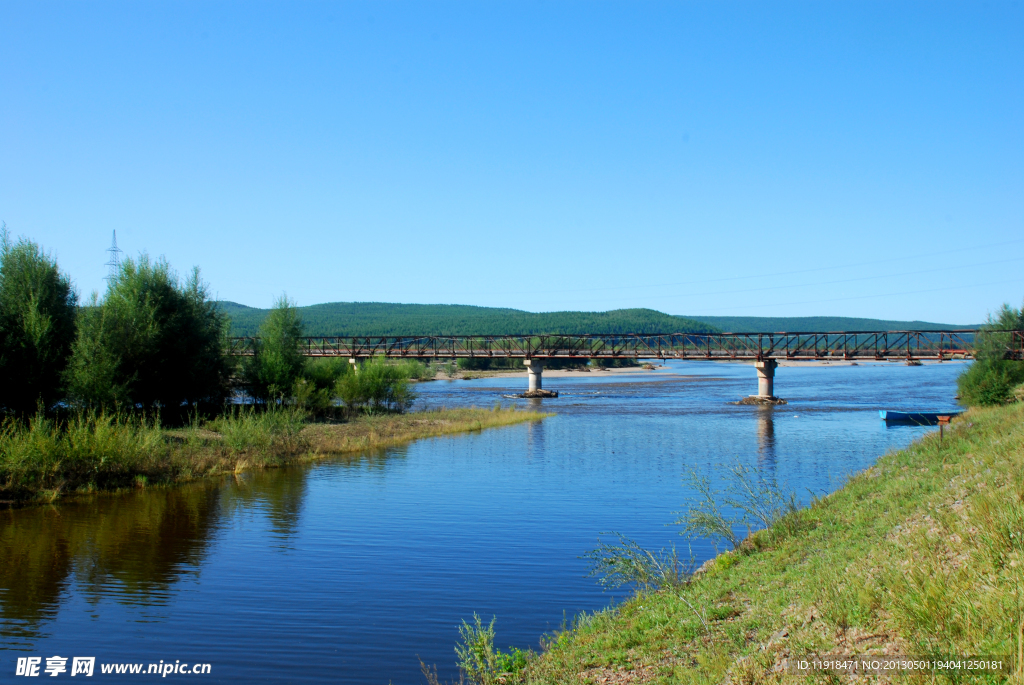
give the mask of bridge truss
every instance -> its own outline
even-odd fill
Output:
[[[429,336],[357,336],[351,337],[315,336],[299,339],[302,355],[312,357],[345,357],[358,360],[373,357],[424,359],[476,358],[551,359],[656,359],[739,360],[941,360],[973,358],[978,329],[932,331],[818,332],[749,333],[568,335]],[[1005,349],[1005,357],[1024,360],[1024,330],[990,332]],[[258,337],[229,338],[229,354],[250,357],[258,346]]]

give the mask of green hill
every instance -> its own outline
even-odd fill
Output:
[[[532,313],[520,310],[459,305],[431,305],[372,303],[328,303],[298,308],[308,335],[367,335],[372,336],[425,335],[460,335],[624,333],[711,332],[719,330],[709,324],[648,309],[633,309],[604,312],[566,312]],[[232,318],[231,334],[237,336],[254,335],[269,310],[246,307],[237,303],[222,301],[219,306]]]
[[[365,335],[374,336],[423,335],[480,335],[557,333],[572,334],[711,332],[764,332],[909,330],[968,328],[976,327],[916,321],[901,321],[840,317],[757,317],[675,316],[648,309],[629,309],[604,312],[561,312],[533,313],[515,309],[482,307],[463,305],[433,305],[378,303],[350,303],[338,302],[299,307],[307,335]],[[222,300],[219,305],[231,318],[231,335],[254,335],[268,311]]]
[[[691,318],[714,326],[724,332],[805,332],[904,330],[941,330],[961,328],[977,328],[980,324],[956,325],[916,321],[902,321],[841,317],[764,317],[692,316]]]

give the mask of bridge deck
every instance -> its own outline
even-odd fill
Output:
[[[421,359],[476,358],[555,359],[614,359],[801,360],[841,359],[849,360],[932,359],[973,358],[977,329],[932,331],[817,332],[674,334],[442,336],[313,336],[300,339],[300,349],[304,356],[363,358],[376,356]],[[1024,359],[1024,331],[995,331],[1008,359]],[[229,338],[229,353],[238,356],[251,356],[258,345],[258,337]]]

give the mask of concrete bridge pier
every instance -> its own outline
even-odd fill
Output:
[[[534,392],[542,389],[542,383],[543,361],[534,359],[527,359],[523,361],[528,371],[528,392]]]
[[[755,366],[758,376],[758,398],[770,399],[774,397],[774,380],[775,370],[779,364],[773,359],[768,359],[761,361],[756,361]]]

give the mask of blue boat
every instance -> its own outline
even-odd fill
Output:
[[[881,419],[885,421],[887,425],[894,424],[927,426],[938,425],[940,416],[953,418],[963,412],[961,411],[931,412],[906,412],[883,410],[879,411]]]

